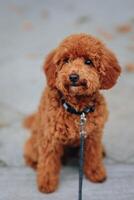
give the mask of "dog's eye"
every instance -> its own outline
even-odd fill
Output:
[[[69,58],[65,58],[63,61],[64,63],[68,63],[69,62]]]
[[[91,65],[92,63],[92,61],[90,59],[86,59],[85,62],[86,65]]]

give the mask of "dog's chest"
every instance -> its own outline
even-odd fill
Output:
[[[58,116],[57,118],[56,129],[57,133],[56,134],[57,139],[61,141],[62,143],[67,144],[77,145],[79,144],[80,132],[80,115],[78,115],[72,114],[66,111],[62,110]],[[89,120],[89,116],[87,116],[87,121],[85,125],[85,129],[87,133],[88,134],[89,134],[88,125],[90,123]]]

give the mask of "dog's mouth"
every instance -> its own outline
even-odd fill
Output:
[[[69,88],[71,89],[75,89],[80,88],[78,89],[82,88],[86,88],[86,85],[84,84],[70,84]]]
[[[87,83],[84,79],[84,81],[78,82],[74,82],[70,83],[70,87],[87,87]]]
[[[65,85],[65,88],[70,92],[75,92],[78,93],[76,92],[80,93],[79,92],[88,88],[87,86],[87,82],[85,81],[80,81],[82,82],[72,83]]]

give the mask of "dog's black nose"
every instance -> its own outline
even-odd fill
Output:
[[[70,73],[69,78],[71,82],[75,82],[76,83],[79,79],[79,75],[77,74],[71,74]]]

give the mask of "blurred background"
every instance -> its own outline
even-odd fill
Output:
[[[38,105],[43,88],[46,83],[42,68],[43,61],[48,52],[57,46],[61,40],[70,34],[83,32],[92,34],[103,40],[106,45],[114,51],[118,58],[119,62],[122,67],[122,74],[115,88],[108,91],[103,91],[108,103],[110,112],[110,117],[105,129],[104,142],[107,153],[107,157],[106,162],[111,179],[109,177],[109,182],[101,186],[95,186],[86,182],[85,191],[86,198],[98,199],[98,195],[103,199],[111,199],[112,192],[109,188],[111,184],[115,187],[115,195],[124,195],[114,199],[129,200],[134,198],[134,192],[132,188],[134,185],[134,175],[132,176],[134,160],[134,65],[134,0],[82,0],[27,0],[0,0],[0,95],[0,189],[0,200],[29,199],[48,199],[52,199],[56,198],[65,200],[64,193],[67,192],[71,199],[77,195],[77,169],[72,167],[63,169],[63,174],[68,173],[67,177],[62,175],[61,189],[55,194],[48,196],[43,195],[37,192],[34,172],[25,166],[23,158],[23,144],[28,136],[27,131],[23,129],[21,124],[24,117],[28,114],[36,110]],[[114,180],[121,178],[122,185]],[[8,188],[8,192],[1,192]],[[98,193],[95,191],[97,187]]]

